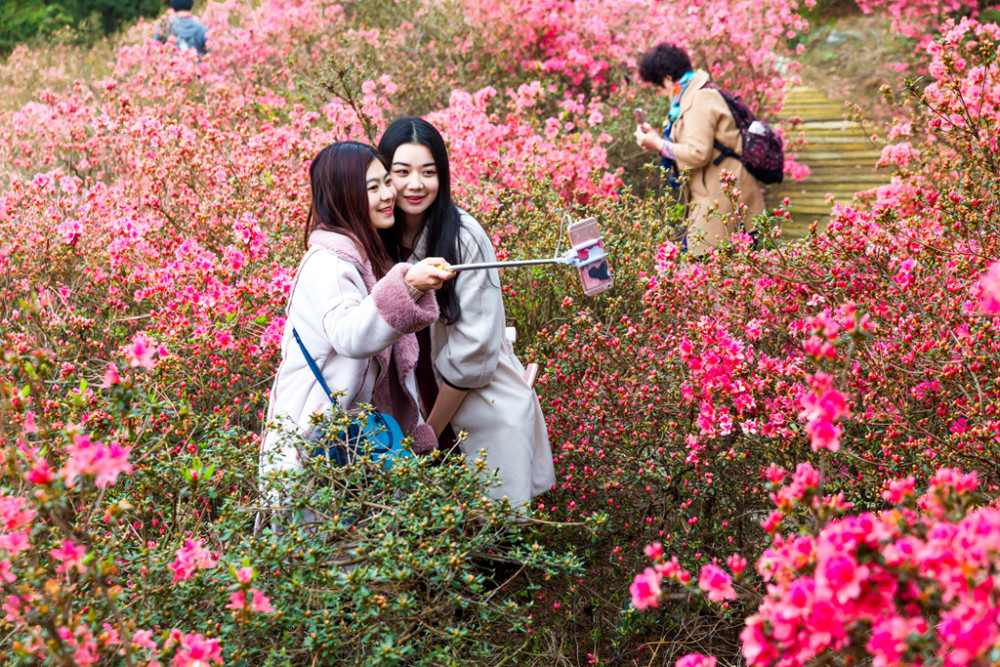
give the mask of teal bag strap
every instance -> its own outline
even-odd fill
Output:
[[[292,333],[296,341],[306,360],[308,365],[314,376],[327,396],[334,403],[336,402],[332,393],[321,373],[318,367],[305,346],[295,328],[293,327]]]
[[[358,418],[352,428],[357,430],[353,433],[347,433],[348,439],[359,436],[370,441],[373,445],[373,458],[382,459],[384,467],[390,468],[394,458],[411,456],[409,452],[402,448],[401,443],[404,437],[402,430],[398,423],[391,415],[381,412],[373,412],[364,420]],[[332,403],[336,403],[334,396],[321,373],[319,368],[309,353],[296,330],[293,328],[293,335],[313,375]],[[336,458],[342,466],[346,460],[339,460],[340,456],[331,456],[330,452],[324,450],[323,454],[328,458]]]

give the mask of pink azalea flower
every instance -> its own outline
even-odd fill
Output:
[[[121,380],[115,365],[109,362],[103,377],[103,381],[99,388],[105,389],[117,384],[121,384]]]
[[[211,569],[217,565],[218,560],[212,557],[211,553],[203,546],[202,540],[198,539],[193,540],[189,538],[185,542],[184,546],[176,551],[176,560],[168,566],[174,573],[173,582],[183,581],[192,577],[196,569]]]
[[[162,346],[154,346],[145,334],[140,333],[135,336],[130,344],[126,345],[122,350],[129,362],[129,367],[134,368],[138,367],[145,368],[152,368],[155,364],[154,356],[158,355],[163,356],[166,349]]]
[[[245,592],[241,590],[230,594],[229,599],[229,603],[224,607],[236,611],[243,610],[246,606]]]
[[[821,563],[817,569],[817,579],[823,588],[842,604],[858,598],[861,594],[861,584],[869,576],[869,569],[865,566],[859,565],[852,555],[848,554],[834,556]]]
[[[763,632],[763,623],[759,614],[748,618],[745,626],[740,635],[742,653],[748,664],[757,667],[769,666],[777,656],[777,648]]]
[[[33,484],[44,486],[50,483],[54,479],[55,474],[49,466],[48,461],[44,458],[39,457],[33,464],[31,468],[23,474],[25,480]]]
[[[683,656],[675,662],[675,667],[715,667],[717,662],[717,658],[696,653],[692,653]]]
[[[209,667],[210,663],[223,664],[221,647],[217,638],[206,639],[203,635],[199,634],[188,634],[183,636],[180,641],[180,646],[171,663],[174,667]]]
[[[978,307],[980,312],[987,315],[1000,315],[1000,262],[996,262],[990,266],[986,273],[981,277],[978,283],[981,291],[978,302]]]
[[[702,567],[699,578],[699,588],[707,592],[707,597],[714,602],[722,602],[725,600],[735,600],[737,595],[732,585],[732,581],[729,575],[724,572],[721,568],[713,564],[707,564]]]
[[[888,502],[895,504],[902,502],[906,498],[913,495],[915,486],[915,480],[913,475],[908,475],[906,478],[893,480],[889,482],[889,488],[882,494],[884,499]]]
[[[22,422],[22,427],[25,433],[37,433],[39,430],[35,422],[35,413],[32,411],[27,411]]]
[[[739,576],[745,569],[747,565],[747,560],[739,554],[735,553],[727,557],[727,564],[734,575]]]
[[[117,442],[107,445],[92,440],[88,434],[74,434],[72,444],[67,447],[68,459],[59,473],[66,481],[67,486],[72,487],[77,477],[81,475],[95,476],[95,484],[99,489],[115,483],[121,473],[131,473],[133,469],[127,460],[131,448],[122,446]]]
[[[661,590],[660,584],[662,576],[659,572],[652,568],[646,568],[643,573],[636,575],[630,589],[632,604],[635,608],[641,611],[649,607],[657,607]]]
[[[265,595],[260,591],[255,589],[249,589],[252,596],[250,607],[251,611],[257,613],[272,614],[276,613],[271,604],[270,598]]]
[[[137,647],[144,648],[154,651],[157,651],[157,644],[152,638],[153,632],[150,630],[138,630],[132,634],[132,644]]]
[[[0,560],[0,581],[7,583],[12,583],[17,580],[17,576],[13,574],[11,561],[5,557],[4,559]]]
[[[86,549],[82,546],[76,546],[71,541],[65,540],[60,547],[50,550],[50,556],[55,560],[60,563],[56,571],[59,573],[65,573],[75,569],[78,573],[83,573],[85,569],[82,560],[86,553]]]
[[[765,475],[766,479],[772,484],[776,486],[782,484],[787,473],[787,471],[773,463],[771,463],[766,470]]]

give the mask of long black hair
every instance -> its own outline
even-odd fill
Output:
[[[317,154],[310,165],[310,206],[304,231],[306,246],[310,232],[319,229],[345,234],[357,242],[370,261],[376,278],[380,279],[392,268],[392,261],[382,241],[375,232],[367,199],[366,173],[371,163],[377,160],[385,165],[386,159],[369,145],[351,141],[329,144]]]
[[[393,122],[381,137],[378,146],[379,152],[388,158],[391,167],[395,151],[404,144],[412,143],[426,146],[433,157],[437,173],[439,188],[435,199],[425,212],[424,225],[426,244],[426,255],[444,258],[450,264],[461,264],[459,237],[461,226],[460,212],[453,201],[451,193],[449,160],[445,143],[439,131],[427,121],[417,117],[402,117]],[[455,280],[447,281],[436,292],[436,298],[442,318],[450,325],[460,317],[461,309],[455,291]],[[396,221],[392,228],[378,231],[386,248],[394,261],[401,261],[401,235],[405,222],[403,213],[397,205],[395,215]]]

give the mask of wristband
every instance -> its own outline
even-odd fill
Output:
[[[664,141],[659,152],[660,156],[669,160],[675,160],[673,148],[673,144],[671,141],[664,139]]]

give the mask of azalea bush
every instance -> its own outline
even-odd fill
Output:
[[[3,590],[6,664],[203,664],[323,664],[474,663],[489,653],[499,627],[525,645],[531,638],[530,590],[551,575],[579,572],[580,563],[572,555],[556,554],[537,543],[508,506],[494,503],[483,490],[482,466],[468,467],[462,461],[410,456],[391,468],[363,456],[341,468],[316,457],[304,472],[286,475],[276,489],[285,502],[279,510],[264,510],[256,489],[255,468],[244,461],[257,439],[213,416],[202,416],[187,403],[157,396],[159,362],[168,352],[139,340],[123,350],[121,372],[109,368],[99,388],[63,375],[50,355],[7,348],[0,419],[10,444],[2,450],[3,477],[0,579]],[[328,417],[337,424],[351,418],[334,412]],[[25,408],[44,405],[40,413]]]
[[[771,525],[772,543],[756,563],[767,593],[741,633],[743,655],[749,665],[804,665],[816,660],[844,659],[858,663],[967,665],[993,660],[1000,637],[996,617],[997,598],[994,585],[1000,548],[997,543],[999,514],[994,507],[982,507],[977,475],[943,467],[933,475],[926,490],[918,497],[913,476],[891,481],[882,498],[893,507],[882,512],[843,516],[852,507],[841,498],[823,494],[823,476],[808,463],[800,464],[788,484],[783,485],[787,472],[772,466],[766,473],[775,490],[772,496],[782,517],[802,516],[799,531],[792,532],[784,521]],[[722,604],[739,597],[735,586],[747,563],[739,554],[728,557],[728,572],[716,564],[703,565],[697,578],[679,565],[676,558],[666,559],[658,542],[645,549],[655,563],[634,580],[631,591],[636,608],[657,607],[668,589],[683,588]],[[713,659],[691,654],[677,662]]]
[[[635,57],[663,38],[685,44],[720,84],[742,94],[767,118],[781,111],[784,84],[795,77],[777,59],[807,27],[794,3],[448,3],[417,1],[347,4],[304,1],[206,4],[211,50],[202,60],[151,40],[151,22],[127,31],[112,58],[95,57],[91,77],[20,49],[6,63],[0,82],[12,90],[32,86],[0,123],[0,320],[3,326],[0,429],[3,475],[0,580],[5,591],[3,629],[16,663],[141,664],[490,664],[512,659],[537,664],[673,664],[683,646],[735,660],[747,616],[764,635],[754,660],[802,648],[761,599],[785,604],[764,582],[791,587],[820,568],[818,556],[779,574],[756,559],[802,524],[811,539],[867,516],[879,545],[980,516],[964,481],[961,502],[939,516],[882,493],[912,475],[912,489],[947,487],[941,469],[975,471],[980,495],[995,492],[997,473],[996,227],[996,27],[967,20],[940,25],[944,38],[929,47],[930,77],[903,90],[881,161],[895,170],[892,183],[835,206],[829,227],[788,245],[781,236],[789,202],[775,203],[756,221],[763,245],[754,251],[741,209],[731,215],[732,242],[695,263],[678,246],[684,215],[651,159],[632,148],[630,107],[663,108],[634,79]],[[536,385],[550,431],[558,482],[519,519],[485,498],[480,470],[452,460],[412,458],[389,470],[369,461],[341,470],[315,463],[282,481],[282,511],[268,512],[257,479],[259,440],[308,205],[307,165],[319,148],[336,139],[374,139],[395,116],[424,113],[448,139],[457,199],[488,229],[500,258],[539,259],[567,249],[567,222],[594,215],[601,225],[616,289],[586,298],[571,266],[508,269],[502,275],[507,314],[520,356],[543,367]],[[873,650],[863,621],[808,655]],[[952,608],[926,609],[921,656],[947,646],[931,635]],[[911,576],[900,562],[878,576]],[[902,520],[876,514],[899,502]],[[693,656],[684,666],[710,665],[713,658]],[[637,613],[655,603],[671,614]]]
[[[742,484],[748,499],[734,508],[745,531],[764,531],[767,547],[746,549],[737,538],[692,556],[672,533],[650,541],[646,554],[658,561],[633,580],[632,601],[638,610],[691,596],[721,619],[749,617],[741,634],[742,655],[752,664],[803,664],[814,659],[897,664],[973,664],[996,649],[995,622],[986,610],[973,621],[969,605],[988,610],[993,603],[983,597],[995,563],[987,540],[976,539],[976,555],[962,556],[963,530],[987,532],[998,481],[996,427],[998,352],[995,342],[997,232],[993,213],[997,197],[995,149],[984,128],[995,124],[996,26],[965,20],[943,26],[944,40],[929,47],[931,81],[898,97],[900,121],[889,130],[883,161],[897,168],[891,183],[835,207],[829,227],[798,244],[746,255],[746,261],[704,266],[669,264],[653,294],[677,309],[676,284],[701,286],[697,293],[723,295],[700,312],[699,327],[744,332],[733,344],[715,334],[708,349],[683,340],[677,352],[689,367],[687,400],[698,417],[690,448],[716,487],[720,460],[746,449],[751,468],[722,487],[732,496],[734,484]],[[961,569],[967,588],[930,563],[942,558]],[[725,453],[726,437],[741,431],[736,446]],[[744,559],[757,562],[756,574],[744,567]],[[712,460],[702,458],[706,443]]]

